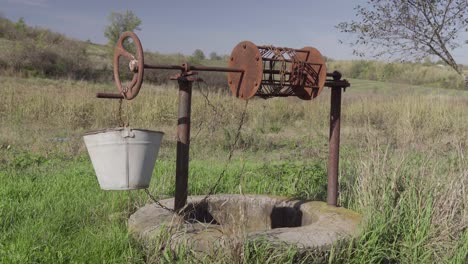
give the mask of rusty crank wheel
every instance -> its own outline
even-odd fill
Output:
[[[124,32],[120,37],[117,42],[114,52],[114,79],[117,86],[121,94],[123,95],[125,99],[130,100],[134,98],[138,95],[140,89],[143,81],[144,67],[144,59],[142,46],[140,41],[136,34],[132,32]],[[119,74],[119,62],[121,55],[129,60],[129,68],[134,74],[132,80],[128,86],[124,87],[122,85]],[[136,57],[125,49],[123,44],[127,38],[131,38],[135,44],[136,50]]]

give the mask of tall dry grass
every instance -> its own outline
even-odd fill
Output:
[[[362,234],[346,246],[337,246],[327,257],[330,263],[350,262],[355,263],[463,263],[467,257],[468,239],[467,228],[467,200],[468,166],[466,156],[468,145],[468,124],[466,117],[468,106],[468,92],[400,86],[355,80],[343,96],[342,141],[340,167],[340,204],[364,214]],[[248,104],[247,121],[243,128],[235,157],[236,163],[217,191],[237,193],[241,188],[245,193],[269,193],[281,195],[297,195],[302,198],[321,197],[305,190],[315,183],[300,172],[307,166],[294,164],[326,164],[328,131],[329,94],[326,90],[316,101],[308,102],[292,99],[253,100]],[[2,100],[0,107],[0,143],[2,156],[0,162],[7,164],[19,153],[26,151],[52,159],[57,156],[81,156],[85,151],[80,138],[85,131],[118,125],[118,101],[95,99],[93,94],[98,91],[114,91],[114,86],[72,81],[57,81],[0,77]],[[217,173],[205,165],[215,161],[218,165],[223,161],[236,130],[244,102],[233,98],[226,93],[195,85],[192,106],[192,138],[191,157],[194,163],[191,176],[196,180],[190,188],[191,194],[202,194],[214,181]],[[161,153],[162,164],[171,163],[174,159],[177,100],[177,88],[169,86],[153,86],[145,85],[137,99],[123,104],[124,119],[128,117],[132,127],[161,130],[166,133]],[[159,181],[165,183],[152,187],[161,195],[171,195],[173,173],[165,172],[157,176]],[[252,251],[246,246],[242,261],[247,262],[260,258],[266,251]],[[322,172],[311,166],[306,172]],[[257,165],[243,168],[246,161]],[[209,101],[205,100],[199,89],[208,95]],[[241,173],[241,180],[229,178]],[[291,166],[275,166],[279,163]],[[274,177],[275,173],[283,176]]]
[[[353,61],[331,61],[327,62],[327,67],[338,70],[348,77],[352,78],[381,81],[396,82],[412,85],[425,85],[433,87],[455,89],[453,88],[462,89],[465,87],[465,81],[462,76],[449,67],[443,64],[438,64],[404,63],[400,63],[396,62],[392,63],[388,63],[379,61],[372,61],[357,60]]]

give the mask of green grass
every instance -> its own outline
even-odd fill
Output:
[[[128,236],[124,219],[128,216],[130,198],[128,193],[108,192],[101,192],[96,184],[92,169],[87,159],[75,160],[47,159],[34,157],[28,154],[15,155],[14,163],[1,169],[0,178],[2,185],[0,192],[1,199],[0,206],[0,263],[67,263],[71,262],[80,263],[100,262],[119,263],[130,262],[134,263],[143,262],[143,256],[137,244]]]
[[[126,228],[126,218],[140,206],[148,201],[143,192],[123,192],[101,191],[98,186],[91,163],[85,154],[73,159],[47,158],[26,153],[2,153],[13,156],[11,162],[3,165],[0,175],[1,187],[0,218],[0,262],[5,263],[72,262],[87,263],[101,260],[112,263],[141,263],[144,259],[142,249],[128,236]],[[226,178],[216,191],[223,193],[238,192],[241,185],[246,193],[266,193],[296,197],[312,198],[317,195],[323,197],[326,186],[324,185],[325,171],[317,165],[285,163],[269,166],[252,163],[240,166],[237,161],[227,172]],[[222,169],[222,165],[210,166],[210,162],[194,160],[191,164],[190,181],[190,194],[206,194]],[[174,161],[158,161],[151,189],[154,194],[160,197],[172,196],[174,192]],[[283,183],[296,175],[305,175],[308,180],[288,186]],[[260,180],[266,176],[276,178],[273,184]],[[300,186],[311,181],[321,183],[318,185]],[[244,172],[239,171],[242,166]]]
[[[465,263],[468,246],[466,196],[468,166],[466,155],[468,149],[467,92],[351,79],[352,86],[343,96],[343,114],[340,171],[340,204],[363,214],[363,230],[359,237],[348,243],[338,245],[328,254],[321,256],[299,256],[294,248],[282,249],[259,245],[246,245],[232,249],[236,254],[223,254],[203,262],[233,263],[295,263],[301,261],[325,261],[335,263]],[[0,225],[0,263],[53,263],[62,262],[161,263],[194,261],[185,247],[175,251],[144,248],[127,234],[126,221],[129,215],[149,201],[143,191],[127,192],[100,191],[82,141],[82,136],[85,131],[117,125],[117,101],[93,99],[96,91],[115,91],[113,85],[82,82],[0,77],[3,99],[0,105]],[[325,199],[329,101],[329,93],[326,89],[316,101],[308,102],[292,99],[253,100],[249,102],[247,117],[234,158],[215,193],[255,193],[321,200]],[[192,109],[192,132],[189,194],[206,194],[222,170],[242,111],[243,102],[211,89],[209,97],[214,110],[194,88]],[[125,118],[128,114],[131,126],[165,131],[165,136],[150,187],[151,193],[160,198],[173,196],[174,191],[177,90],[172,87],[144,85],[138,98],[124,105]]]

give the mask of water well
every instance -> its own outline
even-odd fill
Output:
[[[279,197],[263,195],[214,195],[205,201],[203,196],[192,196],[184,210],[185,214],[179,216],[159,207],[149,204],[141,208],[131,216],[128,223],[130,231],[144,241],[151,241],[157,239],[163,227],[171,237],[171,246],[185,245],[196,251],[211,253],[234,241],[249,241],[260,240],[275,244],[284,244],[296,246],[300,249],[317,249],[324,250],[329,249],[333,242],[354,236],[361,218],[359,214],[345,208],[328,206],[325,202],[293,200]],[[172,206],[174,199],[168,199],[160,201],[164,206]]]
[[[355,235],[360,219],[359,214],[337,206],[341,102],[342,91],[351,85],[338,72],[327,73],[325,61],[317,49],[310,47],[299,49],[269,46],[260,46],[248,41],[241,42],[234,49],[230,57],[228,67],[216,67],[194,66],[185,63],[181,65],[153,65],[145,64],[142,46],[137,36],[131,32],[124,32],[118,40],[114,55],[114,77],[119,93],[97,93],[98,98],[133,100],[138,94],[143,81],[144,70],[176,70],[181,71],[170,78],[179,82],[179,96],[175,182],[175,197],[144,206],[134,213],[129,220],[129,229],[139,237],[151,238],[159,234],[163,226],[177,231],[171,241],[186,243],[195,249],[206,250],[218,242],[223,243],[240,237],[247,240],[261,237],[273,243],[279,242],[296,245],[301,248],[327,248],[336,241]],[[330,129],[329,148],[327,202],[300,201],[262,195],[209,195],[202,197],[190,197],[188,193],[189,157],[192,89],[192,83],[198,80],[196,71],[209,71],[226,72],[230,90],[234,96],[246,100],[255,96],[264,98],[293,96],[305,100],[315,99],[325,86],[331,88]],[[117,160],[104,162],[101,170],[94,160],[95,170],[110,175],[123,175],[122,179],[136,173],[128,173],[136,161],[156,160],[157,148],[154,155],[135,157],[128,152],[128,167],[110,168]],[[123,86],[119,76],[119,63],[122,58],[126,59],[133,77],[129,85]],[[123,43],[128,38],[132,38],[136,48],[135,55],[124,49]],[[146,173],[142,178],[149,180],[151,175]],[[99,159],[107,154],[101,153],[96,155]],[[137,187],[144,187],[148,185],[137,183]],[[133,189],[129,185],[119,189]],[[121,171],[109,173],[111,169]],[[120,182],[114,186],[123,186]]]

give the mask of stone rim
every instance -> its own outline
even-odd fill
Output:
[[[307,220],[304,225],[296,227],[289,227],[269,228],[261,230],[251,230],[240,235],[244,240],[244,242],[261,240],[273,244],[283,244],[295,246],[299,249],[314,249],[327,250],[338,241],[353,237],[358,234],[361,217],[358,213],[344,208],[328,206],[325,202],[293,200],[282,197],[263,195],[214,195],[207,201],[229,203],[229,201],[269,201],[271,205],[288,205],[292,206],[299,203],[299,209],[305,212],[304,215],[316,215],[317,219]],[[179,232],[175,243],[180,244],[182,240],[192,248],[209,254],[215,245],[224,240],[239,239],[239,234],[229,234],[221,222],[221,225],[205,223],[184,223],[184,220],[168,211],[157,207],[153,204],[149,204],[136,211],[130,218],[128,226],[131,233],[145,240],[155,238],[162,227],[168,227]],[[188,203],[195,203],[201,201],[204,196],[191,196]],[[164,205],[170,207],[173,203],[173,198],[160,201]]]

